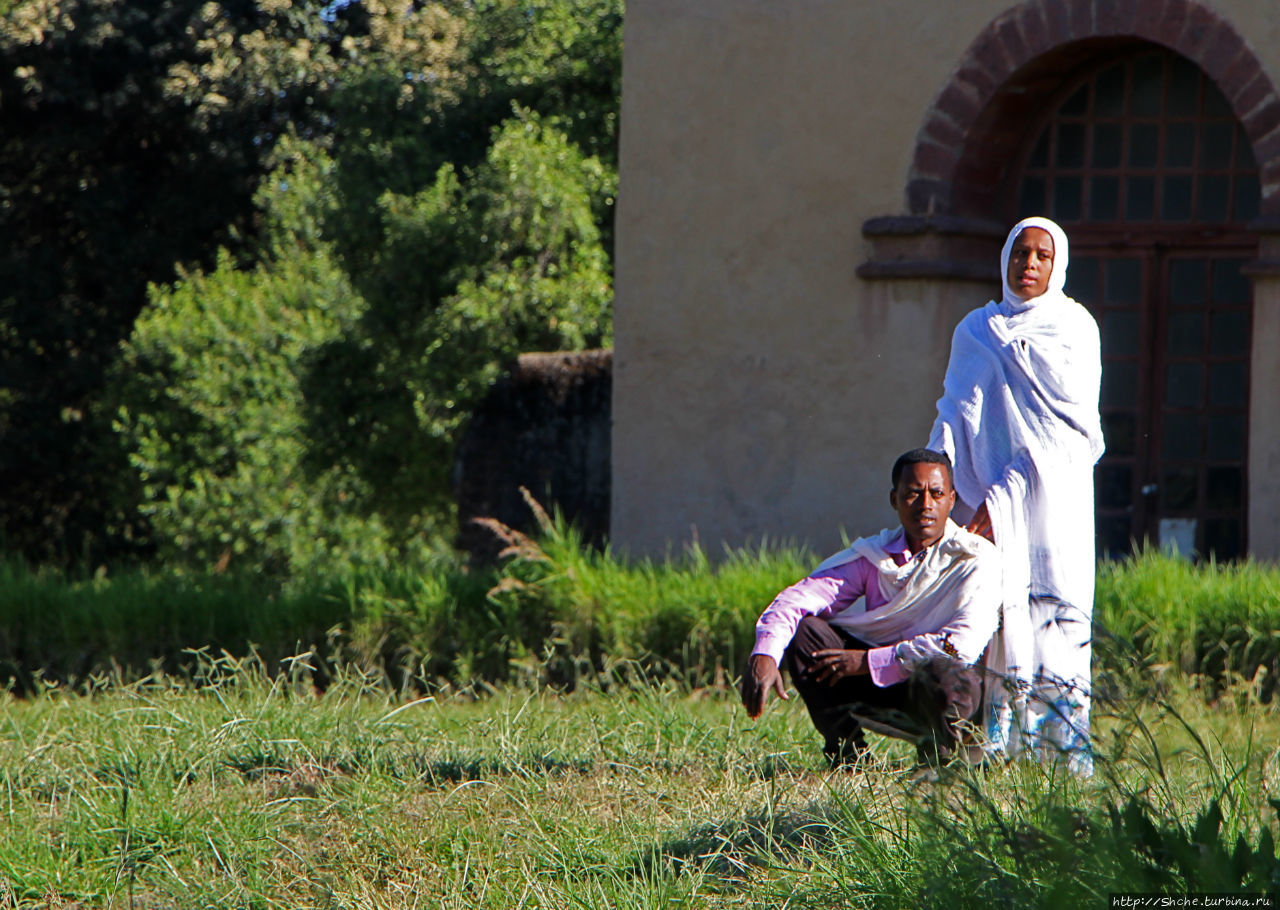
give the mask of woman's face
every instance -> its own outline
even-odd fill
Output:
[[[1016,238],[1009,255],[1007,281],[1012,293],[1024,299],[1030,299],[1044,294],[1048,288],[1053,267],[1054,247],[1052,237],[1046,230],[1036,227],[1027,227]]]

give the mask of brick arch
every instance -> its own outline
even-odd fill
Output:
[[[998,195],[1007,176],[1006,170],[1027,138],[1024,131],[1061,83],[1061,74],[1102,55],[1145,43],[1167,47],[1197,64],[1216,84],[1231,105],[1253,148],[1262,188],[1261,215],[1280,216],[1280,98],[1253,51],[1228,21],[1198,0],[1027,0],[1001,14],[974,40],[925,117],[908,174],[906,205],[911,215],[991,217],[998,212]]]

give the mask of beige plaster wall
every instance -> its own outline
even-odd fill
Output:
[[[921,117],[978,28],[1003,7],[999,2],[973,3],[943,18],[927,3],[881,4],[756,0],[631,0],[625,24],[620,196],[618,212],[612,539],[634,553],[656,553],[696,535],[713,549],[767,537],[799,538],[822,550],[838,545],[840,526],[855,534],[893,523],[887,497],[889,463],[901,450],[926,442],[953,326],[964,310],[987,299],[988,289],[962,284],[963,304],[947,306],[944,289],[917,283],[868,284],[853,274],[867,254],[860,228],[868,217],[901,211],[905,175]]]
[[[1280,486],[1275,481],[1280,475],[1280,276],[1256,280],[1254,287],[1254,304],[1249,461],[1249,544],[1251,553],[1258,559],[1280,561]],[[1214,4],[1245,38],[1252,51],[1259,57],[1274,84],[1280,85],[1280,10],[1274,3],[1256,3],[1251,0],[1221,0]],[[1261,245],[1260,258],[1276,260],[1280,256],[1280,238],[1266,238]]]
[[[1273,82],[1280,85],[1280,9],[1272,2],[1258,2],[1254,0],[1200,0],[1232,24],[1267,70]]]
[[[1254,287],[1254,311],[1251,365],[1251,404],[1249,454],[1249,541],[1251,553],[1261,560],[1280,560],[1280,473],[1280,356],[1280,276],[1256,279]],[[1267,255],[1268,245],[1264,245],[1263,256]]]
[[[860,228],[867,218],[904,212],[903,189],[921,121],[975,36],[1010,5],[1004,0],[909,0],[892,4],[817,0],[629,0],[625,24],[619,204],[617,212],[612,537],[615,547],[636,555],[661,553],[696,537],[712,551],[769,537],[800,540],[823,552],[839,545],[841,528],[854,535],[890,524],[887,471],[897,453],[926,441],[955,322],[996,290],[971,283],[865,282],[854,274],[869,252]],[[1240,24],[1254,49],[1280,58],[1280,17],[1252,0],[1222,0],[1214,5]],[[1252,436],[1254,464],[1280,463],[1280,425]],[[1280,526],[1264,527],[1254,505],[1251,533],[1272,552],[1280,552]],[[1280,331],[1260,318],[1259,331]]]

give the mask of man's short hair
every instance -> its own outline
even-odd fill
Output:
[[[945,469],[948,482],[954,488],[954,476],[952,462],[946,454],[925,448],[916,448],[903,453],[894,463],[891,474],[892,489],[896,490],[904,470],[908,466],[922,463],[943,465]]]

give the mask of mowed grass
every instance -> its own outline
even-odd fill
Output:
[[[55,693],[5,706],[3,757],[6,838],[0,849],[0,867],[11,902],[73,906],[454,906],[459,907],[664,905],[669,896],[694,897],[702,881],[651,861],[667,839],[688,837],[714,818],[748,818],[771,802],[765,794],[777,772],[811,778],[785,711],[749,738],[725,698],[693,698],[658,689],[571,697],[508,693],[485,698],[395,699],[382,690],[343,683],[321,695],[260,679],[237,678],[217,689],[199,692],[140,684],[87,697]]]
[[[268,678],[251,663],[223,664],[204,689],[160,677],[79,694],[55,687],[28,699],[6,698],[0,713],[0,907],[740,907],[1105,906],[1106,892],[1164,885],[1213,891],[1280,885],[1273,844],[1280,716],[1242,688],[1210,705],[1197,693],[1152,688],[1097,707],[1098,774],[1081,781],[1048,764],[1019,763],[982,772],[947,768],[937,781],[918,781],[907,745],[878,739],[874,764],[862,773],[830,773],[822,766],[817,738],[799,701],[771,704],[761,721],[748,721],[731,690],[622,683],[623,671],[567,695],[536,689],[417,697],[341,672],[320,695],[301,672]]]

